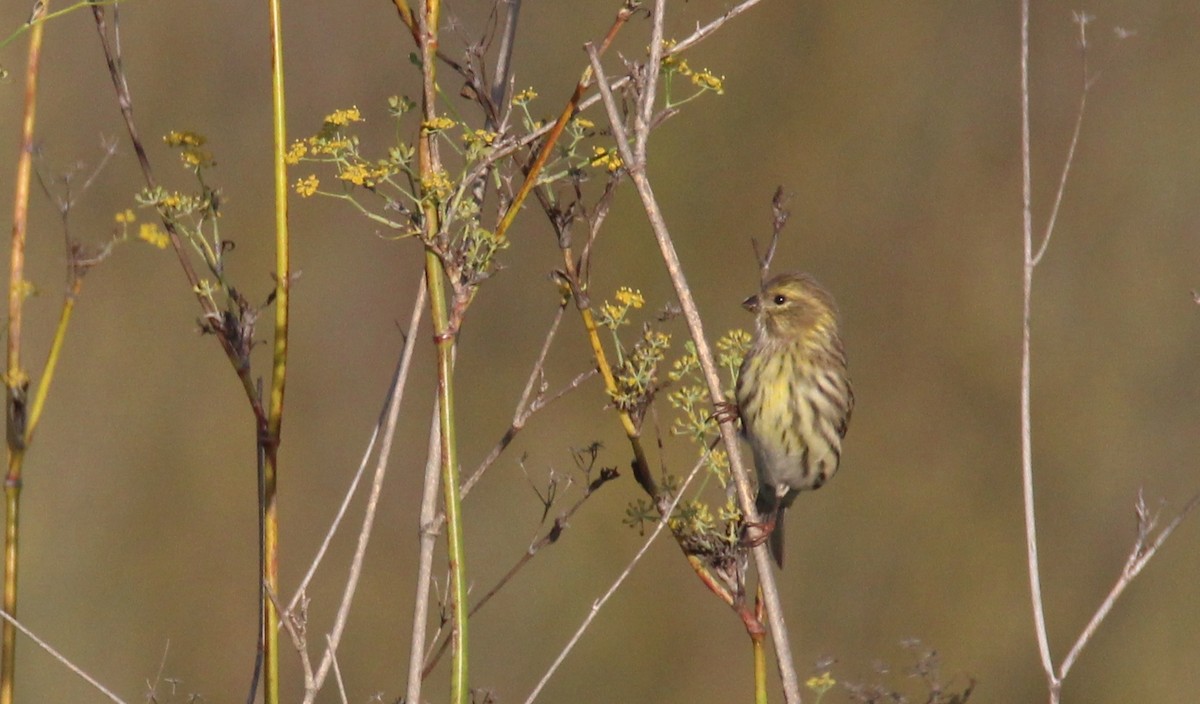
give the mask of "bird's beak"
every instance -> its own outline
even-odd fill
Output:
[[[742,302],[743,307],[750,312],[756,314],[759,310],[759,295],[751,295]]]

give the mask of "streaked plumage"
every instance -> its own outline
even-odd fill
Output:
[[[759,293],[744,300],[743,306],[756,315],[756,333],[739,372],[736,394],[744,434],[752,448],[758,475],[757,510],[770,530],[770,548],[776,563],[783,567],[783,514],[802,490],[820,488],[838,469],[842,445],[855,400],[847,371],[846,359],[838,330],[838,314],[832,296],[807,274],[781,274],[766,282]]]

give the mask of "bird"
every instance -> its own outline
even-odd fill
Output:
[[[807,273],[783,273],[764,282],[759,292],[743,300],[743,307],[755,315],[755,334],[739,369],[735,397],[744,436],[753,450],[758,484],[756,508],[762,520],[756,545],[767,539],[775,564],[782,568],[784,547],[783,515],[801,491],[819,489],[836,473],[855,400],[839,329],[839,316],[833,296]]]

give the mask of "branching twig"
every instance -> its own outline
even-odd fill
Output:
[[[332,630],[327,637],[328,645],[315,674],[312,688],[306,691],[305,704],[311,704],[322,686],[336,655],[360,576],[365,553],[371,534],[383,482],[386,472],[400,408],[417,339],[415,332],[419,326],[425,299],[426,286],[421,286],[416,300],[395,381],[392,390],[371,489],[365,510],[356,548],[347,577],[346,584]]]
[[[306,591],[325,555],[343,519],[363,477],[381,430],[385,429],[394,397],[397,392],[398,385],[406,383],[413,341],[421,320],[426,299],[425,283],[423,279],[418,282],[416,299],[407,330],[405,342],[386,398],[361,459],[355,475],[346,491],[341,504],[314,557],[293,596],[287,605],[287,611],[293,610]]]
[[[1148,516],[1141,494],[1137,502],[1138,530],[1134,545],[1118,579],[1079,636],[1059,667],[1055,667],[1049,644],[1039,564],[1033,477],[1031,403],[1031,319],[1033,275],[1050,242],[1077,147],[1088,94],[1091,86],[1087,65],[1087,25],[1091,18],[1083,13],[1076,13],[1082,61],[1082,81],[1079,107],[1068,152],[1065,159],[1054,201],[1041,244],[1035,255],[1033,242],[1031,163],[1029,54],[1029,0],[1021,0],[1020,58],[1023,264],[1023,301],[1020,391],[1021,469],[1031,603],[1040,658],[1047,681],[1050,704],[1059,704],[1063,682],[1079,655],[1110,611],[1115,602],[1171,533],[1200,501],[1200,494],[1193,498],[1168,525],[1150,542],[1155,520]]]
[[[1059,681],[1065,679],[1079,655],[1091,639],[1099,626],[1107,616],[1113,605],[1132,581],[1141,571],[1175,529],[1200,502],[1200,494],[1193,496],[1168,525],[1150,539],[1157,522],[1157,517],[1148,514],[1141,491],[1135,506],[1137,518],[1137,537],[1121,573],[1112,588],[1087,625],[1082,631],[1060,666],[1058,673]]]
[[[1053,233],[1080,136],[1083,119],[1086,109],[1087,99],[1091,86],[1088,64],[1088,48],[1086,28],[1091,17],[1081,12],[1076,12],[1075,16],[1079,29],[1079,33],[1081,65],[1081,78],[1080,97],[1071,140],[1060,177],[1054,201],[1041,243],[1037,252],[1033,257],[1033,265],[1036,266],[1041,260],[1047,248]]]
[[[643,545],[605,593],[593,603],[591,608],[579,627],[526,699],[524,704],[532,704],[591,624],[600,610],[624,582],[658,536],[667,525],[674,510],[684,495],[686,490],[705,463],[708,454],[706,451],[693,467],[677,493],[672,499],[667,510],[663,512],[653,531],[646,539]]]
[[[618,149],[641,199],[682,308],[710,395],[715,404],[723,400],[723,390],[711,349],[707,341],[699,314],[670,236],[645,171],[645,164],[636,161],[625,132],[617,105],[604,74],[595,46],[587,45],[587,50],[607,111]],[[790,702],[801,702],[800,691],[770,557],[765,544],[759,544],[753,551],[762,588],[786,698]],[[724,418],[719,427],[728,454],[742,512],[748,521],[757,523],[758,519],[748,473],[742,460],[736,432],[732,419]],[[663,0],[657,0],[655,13],[663,12]],[[643,94],[641,100],[654,100],[654,95]],[[648,66],[646,71],[658,71],[658,66]]]

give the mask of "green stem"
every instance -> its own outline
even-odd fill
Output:
[[[447,546],[451,583],[451,608],[454,642],[450,699],[451,704],[466,704],[469,698],[467,621],[469,613],[455,422],[453,359],[457,320],[450,321],[443,263],[431,246],[426,247],[426,277],[437,350],[439,414],[441,437],[441,469],[447,530]],[[440,0],[425,0],[423,20],[416,35],[422,52],[422,113],[424,122],[429,123],[436,117],[436,60],[439,34]],[[429,131],[422,129],[418,143],[418,164],[422,183],[430,182],[433,175],[441,168],[433,138]],[[432,194],[423,191],[426,243],[433,243],[441,226],[437,204]]]
[[[278,451],[280,440],[287,366],[290,260],[287,199],[288,189],[285,156],[287,149],[281,15],[281,0],[269,0],[272,68],[273,146],[273,163],[275,198],[276,280],[274,303],[275,312],[271,386],[265,432],[262,438],[264,462],[263,487],[263,572],[264,704],[279,704],[279,616],[273,597],[278,594],[279,536],[277,496]]]

